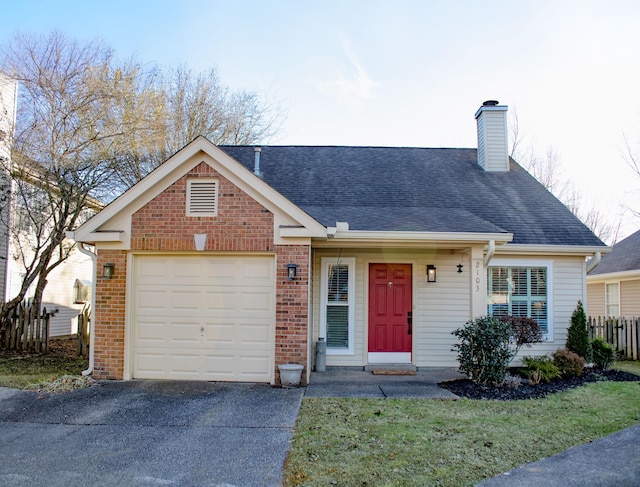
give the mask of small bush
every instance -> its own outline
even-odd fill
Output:
[[[542,341],[543,334],[537,321],[531,318],[519,316],[505,315],[499,317],[500,320],[507,323],[511,326],[511,345],[513,349],[513,355],[515,356],[523,346],[530,347],[535,343]]]
[[[592,350],[588,335],[587,322],[586,315],[581,301],[578,301],[577,306],[572,315],[571,320],[571,324],[568,329],[567,334],[566,348],[580,356],[588,362],[592,361]]]
[[[586,362],[584,358],[566,348],[558,349],[553,355],[553,364],[559,369],[561,376],[566,378],[579,377],[582,373]]]
[[[605,371],[608,370],[615,360],[615,352],[613,346],[602,339],[602,338],[598,337],[591,341],[593,362],[595,366]]]
[[[523,364],[526,368],[523,372],[525,376],[529,379],[532,384],[547,383],[554,379],[558,378],[561,376],[559,368],[554,364],[552,359],[548,356],[542,356],[538,357],[523,357]]]
[[[459,370],[469,376],[473,381],[486,384],[499,384],[504,380],[508,365],[512,358],[510,346],[511,326],[507,323],[490,316],[475,319],[467,322],[465,326],[451,333],[460,339],[460,343],[454,345],[453,350],[458,352]]]

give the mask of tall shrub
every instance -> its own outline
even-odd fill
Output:
[[[592,358],[592,349],[588,334],[586,315],[581,301],[578,301],[577,306],[572,315],[571,320],[571,324],[568,330],[567,335],[566,348],[571,351],[584,358],[587,362],[591,362]]]
[[[454,345],[453,350],[458,352],[459,370],[467,375],[475,382],[494,384],[503,382],[512,354],[510,346],[511,330],[510,324],[490,316],[475,319],[467,322],[465,326],[451,332],[460,339],[460,343]]]
[[[451,332],[460,339],[460,343],[454,345],[453,350],[458,352],[459,370],[466,374],[475,382],[496,384],[503,381],[509,364],[523,346],[530,347],[533,343],[541,341],[542,335],[538,323],[531,318],[504,315],[497,317],[489,316],[477,318],[466,323],[464,327]]]

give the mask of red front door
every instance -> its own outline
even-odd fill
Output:
[[[370,264],[369,269],[369,336],[368,340],[369,352],[412,352],[412,287],[411,264]]]

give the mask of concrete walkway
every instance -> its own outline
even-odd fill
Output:
[[[449,368],[420,369],[413,375],[376,375],[371,372],[354,369],[329,369],[324,373],[311,372],[309,384],[306,390],[305,397],[325,397],[344,398],[348,397],[361,398],[406,398],[457,399],[457,396],[450,392],[437,386],[439,382],[461,378],[465,378],[457,370]]]
[[[478,487],[634,487],[640,486],[640,423],[629,428],[586,444],[571,448],[554,456],[526,465],[478,484]]]

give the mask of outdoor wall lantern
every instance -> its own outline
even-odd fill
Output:
[[[290,262],[287,266],[287,270],[288,280],[291,281],[295,279],[297,274],[297,264],[291,263]]]
[[[427,273],[427,282],[436,282],[436,267],[433,265],[429,264],[426,269]]]
[[[102,276],[104,278],[111,279],[114,275],[115,268],[115,264],[113,263],[106,263],[103,265],[103,269]]]

